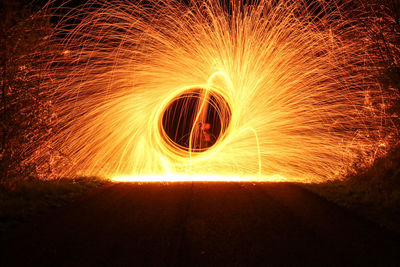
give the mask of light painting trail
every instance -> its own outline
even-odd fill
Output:
[[[66,156],[61,169],[62,175],[98,175],[122,180],[145,181],[218,181],[252,181],[281,180],[311,182],[337,178],[347,173],[355,164],[368,165],[375,155],[385,152],[387,127],[386,104],[380,85],[375,79],[378,68],[379,56],[372,53],[368,39],[362,39],[363,26],[342,16],[339,5],[334,1],[251,1],[246,4],[240,1],[227,1],[225,5],[217,1],[162,1],[136,3],[128,1],[95,1],[73,10],[60,23],[55,38],[62,38],[65,54],[51,63],[48,70],[49,86],[57,85],[55,102],[59,132],[49,141],[48,146]]]

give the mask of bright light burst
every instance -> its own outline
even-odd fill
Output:
[[[374,80],[377,70],[378,57],[370,51],[370,41],[362,37],[363,28],[359,23],[344,18],[336,1],[244,1],[202,1],[192,0],[184,2],[160,0],[140,3],[125,1],[96,1],[71,11],[60,24],[56,36],[61,37],[65,47],[63,57],[52,62],[49,68],[50,86],[57,85],[56,104],[60,131],[48,142],[52,148],[62,152],[69,160],[68,166],[62,166],[64,174],[100,175],[123,180],[149,181],[154,180],[180,181],[187,180],[278,180],[321,181],[343,175],[355,164],[367,164],[373,156],[385,143],[385,100],[378,82]]]

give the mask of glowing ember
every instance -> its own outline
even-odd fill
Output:
[[[337,1],[252,1],[247,5],[233,0],[228,6],[215,1],[162,1],[140,4],[128,1],[94,2],[72,11],[59,26],[58,32],[65,46],[63,56],[51,63],[48,72],[49,86],[58,86],[55,99],[60,130],[47,145],[68,158],[62,167],[62,175],[78,174],[107,176],[119,181],[215,181],[219,180],[240,181],[283,180],[320,181],[340,176],[348,171],[354,164],[365,165],[384,147],[387,132],[384,97],[379,83],[374,80],[379,56],[371,53],[369,40],[361,40],[364,26],[341,15]],[[71,25],[71,21],[78,21],[77,25]]]

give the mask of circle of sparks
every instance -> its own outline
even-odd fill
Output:
[[[129,1],[100,1],[91,2],[70,12],[60,24],[55,38],[62,38],[65,53],[51,63],[47,73],[50,87],[56,85],[55,104],[59,130],[47,145],[62,155],[67,155],[68,160],[55,159],[62,175],[80,174],[113,177],[130,177],[134,180],[170,177],[202,177],[206,180],[265,180],[272,177],[294,181],[322,181],[346,174],[355,164],[367,164],[380,150],[385,150],[387,126],[386,103],[379,82],[374,78],[378,70],[379,56],[371,52],[372,43],[362,36],[365,26],[342,16],[339,1],[279,1],[259,0],[244,4],[240,1],[184,1],[151,1],[146,4]],[[221,124],[216,142],[200,146],[198,125],[207,121],[206,108],[200,108],[190,123],[189,136],[183,144],[173,136],[168,113],[178,97],[189,99],[188,92],[213,107],[218,114]],[[214,100],[207,101],[203,94],[209,94]]]
[[[198,155],[207,150],[221,143],[228,128],[231,115],[231,110],[228,103],[221,94],[214,90],[209,88],[190,88],[173,97],[167,104],[159,120],[159,128],[160,138],[165,141],[165,145],[174,153],[183,157],[190,157]]]

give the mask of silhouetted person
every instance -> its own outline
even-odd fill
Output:
[[[210,131],[211,127],[210,123],[203,123],[205,124],[200,124],[200,147],[203,148],[207,148],[211,146],[211,135]]]

